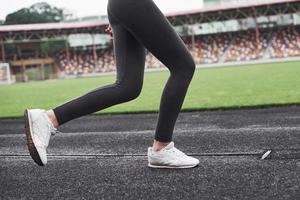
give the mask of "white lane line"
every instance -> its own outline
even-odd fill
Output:
[[[49,157],[57,158],[61,157],[63,158],[66,157],[76,157],[80,158],[80,157],[84,158],[91,157],[147,157],[147,154],[50,154],[46,156]],[[192,156],[206,157],[219,156],[261,156],[263,152],[218,152],[214,153],[187,153],[187,155]],[[0,154],[0,158],[15,157],[30,157],[30,155],[28,154]]]
[[[283,127],[277,126],[279,127],[252,127],[232,128],[211,128],[207,127],[192,129],[176,129],[175,128],[174,133],[178,133],[197,132],[216,132],[214,133],[223,132],[239,132],[264,131],[268,132],[281,131],[300,131],[300,127]],[[154,130],[150,130],[138,131],[133,130],[131,131],[121,131],[103,132],[99,131],[99,132],[94,131],[90,132],[63,132],[63,134],[72,135],[96,134],[96,135],[103,134],[149,134],[154,133]],[[0,138],[5,137],[5,138],[10,137],[14,137],[23,136],[23,134],[0,134]],[[63,135],[61,134],[56,134],[59,135]]]

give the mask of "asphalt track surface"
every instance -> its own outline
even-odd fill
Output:
[[[48,149],[48,164],[44,167],[37,166],[30,158],[26,145],[24,130],[23,119],[0,119],[0,199],[219,199],[281,199],[300,199],[300,106],[274,108],[180,113],[175,129],[174,140],[176,146],[188,154],[193,155],[200,160],[200,165],[192,169],[171,170],[167,169],[151,169],[147,167],[146,150],[153,140],[157,117],[157,113],[147,114],[105,115],[90,115],[76,119],[65,124],[58,129],[64,133],[53,136]],[[260,159],[267,150],[272,150],[265,160]]]

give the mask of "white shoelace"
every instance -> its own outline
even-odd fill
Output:
[[[54,137],[54,135],[62,133],[63,132],[58,131],[57,128],[54,127],[51,121],[48,117],[46,113],[45,114],[44,116],[48,122],[47,124],[48,128],[49,132],[50,130],[51,135],[53,135]]]
[[[51,125],[48,123],[48,127],[50,131],[51,135],[53,135],[54,137],[54,135],[62,133],[62,132],[57,130],[57,128],[55,128]]]

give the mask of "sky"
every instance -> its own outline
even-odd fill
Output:
[[[6,15],[13,12],[25,7],[28,7],[35,3],[43,1],[48,3],[51,5],[61,8],[65,8],[73,12],[79,17],[89,16],[96,15],[101,15],[106,14],[106,10],[107,0],[0,0],[2,3],[0,7],[0,20],[4,20]],[[202,0],[153,0],[157,5],[164,13],[194,9],[201,8],[202,6]]]

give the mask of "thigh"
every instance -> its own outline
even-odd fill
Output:
[[[109,0],[108,10],[114,17],[118,19],[129,32],[138,40],[156,57],[169,68],[173,68],[176,66],[180,66],[184,67],[186,61],[194,61],[189,51],[182,40],[176,32],[170,23],[159,9],[152,0]],[[184,62],[181,66],[181,62]]]
[[[143,81],[144,70],[145,64],[145,60],[146,52],[144,46],[120,23],[108,12],[109,21],[111,25],[113,33],[113,37],[114,53],[116,63],[117,75],[117,81],[122,83],[125,79],[128,83],[129,82]]]

